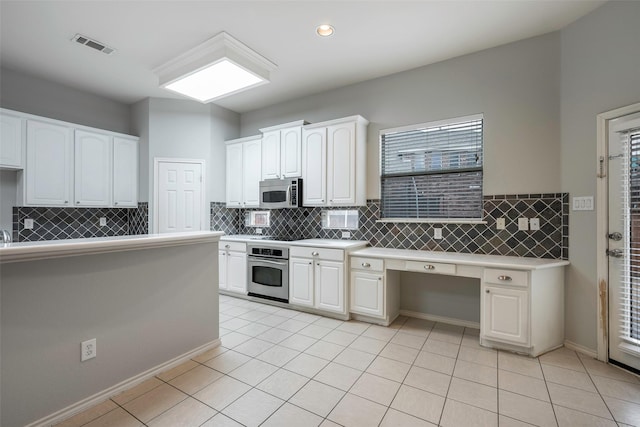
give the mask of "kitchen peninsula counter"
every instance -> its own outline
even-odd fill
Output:
[[[6,427],[55,424],[63,417],[97,403],[206,349],[219,345],[218,262],[218,242],[222,232],[181,233],[9,244],[0,248],[0,285],[1,425]],[[80,343],[96,338],[97,357],[80,362]]]

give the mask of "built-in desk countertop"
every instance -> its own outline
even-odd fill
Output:
[[[565,260],[543,259],[490,255],[379,248],[366,248],[350,252],[350,311],[355,317],[388,325],[399,314],[418,315],[427,319],[455,323],[457,319],[418,313],[405,313],[400,308],[401,271],[475,278],[479,279],[480,327],[480,343],[485,346],[508,349],[536,356],[564,344],[564,267],[570,263]],[[469,326],[469,322],[459,322],[460,325]]]

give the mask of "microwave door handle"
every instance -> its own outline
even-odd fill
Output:
[[[287,205],[290,206],[291,204],[291,185],[289,185],[287,186],[286,195],[287,195],[286,198]]]

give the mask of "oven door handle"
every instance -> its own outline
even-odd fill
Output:
[[[263,262],[265,263],[272,264],[280,266],[288,266],[288,262],[281,262],[273,261],[262,259],[251,258],[252,261],[261,263]]]

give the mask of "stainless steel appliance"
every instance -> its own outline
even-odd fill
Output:
[[[290,178],[288,179],[275,179],[260,181],[259,185],[260,193],[260,207],[270,209],[302,207],[302,178]]]
[[[248,295],[288,303],[289,291],[289,249],[284,247],[262,243],[250,244],[247,246],[248,290]]]

